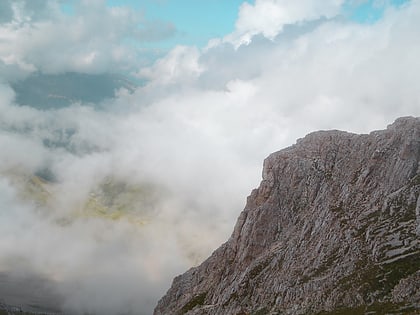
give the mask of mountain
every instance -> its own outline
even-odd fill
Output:
[[[40,109],[48,109],[65,107],[77,102],[98,104],[100,102],[114,97],[116,91],[123,88],[131,92],[135,91],[136,85],[127,78],[121,75],[108,73],[100,74],[88,74],[70,72],[61,74],[46,74],[36,73],[23,80],[12,83],[12,87],[16,94],[16,103],[20,105],[25,105]]]
[[[154,315],[181,314],[238,315],[295,314],[420,314],[420,167],[420,118],[406,117],[397,120],[385,130],[360,135],[339,131],[322,131],[311,133],[292,146],[272,154],[264,161],[263,179],[258,189],[253,190],[229,240],[200,265],[175,278],[171,287],[155,308]]]

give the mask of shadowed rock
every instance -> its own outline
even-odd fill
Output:
[[[420,228],[420,118],[405,117],[397,120],[385,130],[360,135],[339,131],[322,131],[311,133],[292,146],[270,155],[264,162],[263,179],[258,189],[253,190],[229,240],[215,251],[205,262],[174,279],[172,286],[156,307],[154,314],[225,314],[366,314],[384,314],[384,310],[414,315],[420,308],[420,250],[419,246]]]

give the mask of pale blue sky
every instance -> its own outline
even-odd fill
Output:
[[[220,38],[232,32],[234,29],[240,5],[244,2],[254,3],[254,0],[140,0],[107,0],[108,6],[127,6],[143,13],[147,20],[152,20],[168,22],[173,24],[176,30],[173,36],[163,40],[152,42],[142,43],[141,46],[145,48],[154,48],[165,51],[177,45],[191,45],[202,47],[206,45],[211,38]],[[397,7],[411,0],[369,0],[361,1],[349,0],[343,6],[343,16],[359,23],[373,23],[379,20],[382,16],[386,6],[393,6]],[[73,12],[70,4],[64,4],[63,7],[67,12]]]
[[[384,10],[387,5],[396,7],[400,6],[409,1],[410,0],[397,0],[383,1],[371,0],[367,0],[362,3],[357,5],[352,5],[350,1],[344,5],[343,10],[344,14],[354,21],[361,23],[373,23],[379,20],[383,16]]]
[[[129,0],[108,0],[108,5],[128,5],[138,10],[142,10],[147,18],[163,20],[173,23],[177,30],[175,36],[160,43],[149,43],[148,46],[162,48],[170,48],[178,44],[185,45],[195,45],[201,47],[206,45],[209,39],[217,37],[221,37],[233,31],[240,6],[246,0],[145,0],[141,1]],[[386,5],[399,6],[410,0],[391,0],[387,1],[367,0],[365,1],[359,1],[355,4],[351,5],[355,1],[348,1],[343,7],[343,15],[354,21],[361,23],[374,23],[382,17]],[[253,0],[248,0],[246,2],[253,3]]]
[[[147,19],[157,19],[172,22],[175,26],[177,31],[174,37],[159,44],[159,46],[167,47],[171,47],[178,44],[187,45],[205,46],[210,38],[221,37],[233,31],[240,4],[245,0],[145,0],[141,1],[125,0],[108,0],[109,5],[127,5],[144,12]]]

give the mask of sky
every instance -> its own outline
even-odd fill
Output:
[[[220,0],[204,1],[184,0],[165,0],[157,1],[155,0],[141,1],[113,0],[108,2],[108,5],[113,6],[127,5],[134,9],[142,12],[150,19],[165,21],[172,24],[176,30],[172,37],[165,40],[159,43],[153,43],[148,47],[160,47],[163,49],[171,48],[176,45],[192,45],[204,47],[211,38],[221,37],[226,34],[232,32],[234,28],[234,23],[237,16],[238,9],[243,0],[237,0],[226,1]]]
[[[208,257],[214,249],[227,240],[251,190],[260,184],[263,161],[269,154],[292,144],[314,130],[337,129],[360,133],[384,128],[400,116],[420,116],[420,40],[420,5],[418,1],[310,0],[201,1],[173,0],[140,1],[68,0],[0,0],[0,254],[0,274],[41,279],[60,297],[60,307],[69,313],[124,314],[150,314],[174,277]],[[68,72],[95,76],[118,74],[141,84],[116,90],[114,96],[96,104],[70,99],[69,105],[45,108],[18,103],[14,84],[35,76],[62,77]],[[84,205],[95,203],[106,187],[114,187],[120,201],[129,204],[128,214],[119,219],[81,215]],[[48,173],[48,180],[40,186],[33,183],[34,175]],[[49,100],[64,98],[46,89],[44,93]],[[137,191],[148,193],[140,201],[130,196]]]

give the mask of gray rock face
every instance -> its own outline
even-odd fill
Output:
[[[258,189],[253,190],[229,240],[200,265],[175,278],[172,286],[156,307],[154,315],[187,314],[234,315],[251,314],[383,314],[384,310],[416,315],[420,307],[420,167],[420,118],[405,117],[399,119],[385,130],[359,135],[338,131],[322,131],[309,134],[292,146],[270,155],[264,162],[263,179]]]

